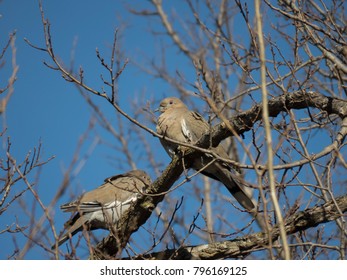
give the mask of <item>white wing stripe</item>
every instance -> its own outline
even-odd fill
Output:
[[[182,118],[181,123],[181,129],[183,134],[187,140],[188,142],[192,142],[192,136],[190,131],[187,126],[186,122],[184,118]]]

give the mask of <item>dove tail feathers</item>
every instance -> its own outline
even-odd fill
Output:
[[[249,198],[243,190],[238,187],[240,189],[237,189],[234,187],[230,189],[227,185],[227,188],[229,191],[240,204],[242,206],[246,209],[246,210],[251,211],[255,208],[255,206],[251,199]]]
[[[69,239],[77,233],[83,230],[83,225],[86,221],[85,217],[78,214],[76,214],[74,218],[71,220],[65,223],[66,231],[62,237],[57,241],[59,242],[54,244],[51,248],[53,250],[55,250],[57,246],[56,245],[58,244],[58,248],[60,246]]]
[[[224,167],[218,163],[215,163],[214,167],[216,172],[211,176],[211,174],[206,174],[217,179],[224,184],[224,185],[239,203],[244,208],[249,211],[252,211],[255,207],[254,203],[252,201],[249,197],[242,189],[237,182],[233,177],[233,175],[230,170]]]
[[[69,239],[69,237],[66,233],[62,238],[61,237],[56,245],[56,243],[50,248],[53,250],[54,250],[58,247],[60,246]]]

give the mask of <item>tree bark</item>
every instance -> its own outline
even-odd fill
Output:
[[[252,251],[261,249],[268,245],[270,239],[273,241],[277,240],[279,236],[279,231],[278,226],[274,226],[270,238],[266,233],[262,232],[257,233],[226,241],[200,245],[196,246],[188,246],[176,249],[167,250],[137,257],[140,259],[190,259],[209,260],[231,258],[242,258],[246,256]],[[329,222],[341,217],[347,210],[347,195],[329,201],[323,205],[317,206],[294,214],[285,220],[285,227],[287,235],[289,235],[315,227],[321,224]]]

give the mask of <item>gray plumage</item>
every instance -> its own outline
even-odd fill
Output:
[[[209,131],[210,127],[204,118],[199,114],[189,110],[185,104],[179,99],[175,97],[169,97],[162,100],[158,109],[161,113],[158,119],[157,126],[156,128],[158,133],[174,140],[182,142],[194,143],[198,141],[203,135]],[[250,211],[255,207],[252,201],[242,189],[237,182],[238,181],[236,173],[229,165],[219,161],[215,161],[204,169],[201,173],[211,178],[222,182],[228,190],[243,207]],[[196,170],[200,170],[213,160],[212,156],[208,155],[204,155],[195,159],[192,166]],[[177,149],[177,145],[163,139],[159,139],[161,143],[171,158]],[[229,158],[227,153],[221,145],[210,149],[222,158]]]
[[[75,212],[74,216],[64,224],[65,232],[58,242],[58,247],[67,240],[80,231],[82,231],[84,227],[89,230],[100,229],[110,229],[110,227],[115,226],[124,212],[130,207],[131,203],[135,202],[140,195],[146,192],[146,188],[151,185],[151,179],[143,170],[133,170],[132,171],[105,179],[104,184],[93,190],[85,193],[78,199],[72,202],[65,204],[60,207],[64,212]],[[56,245],[52,245],[52,249],[54,249]]]

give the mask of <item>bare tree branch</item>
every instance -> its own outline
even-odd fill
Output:
[[[243,258],[253,251],[264,250],[269,243],[269,236],[263,232],[253,234],[247,235],[240,238],[219,242],[194,246],[187,246],[176,249],[172,249],[153,253],[146,255],[137,256],[138,259],[155,259],[159,260],[168,259],[193,259],[206,260],[232,258]],[[347,196],[342,196],[337,198],[336,197],[336,202],[332,200],[327,202],[322,205],[311,208],[297,213],[286,219],[284,225],[286,234],[291,235],[328,222],[333,221],[341,217],[341,213],[345,213],[347,210]],[[270,238],[274,241],[279,237],[280,233],[279,226],[275,225]]]

